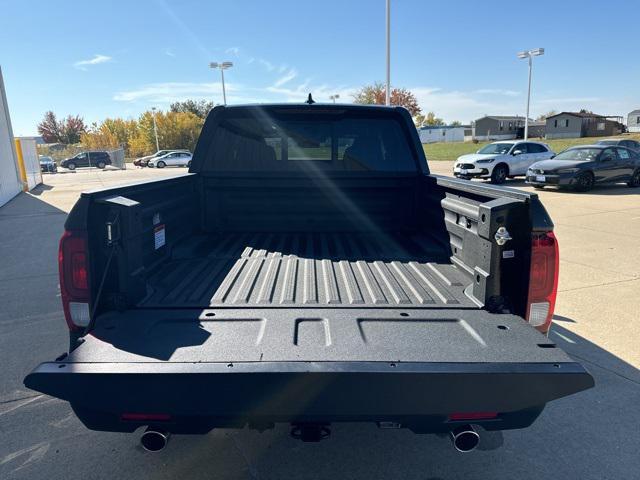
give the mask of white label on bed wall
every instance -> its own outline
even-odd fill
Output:
[[[505,259],[509,258],[513,258],[515,257],[515,253],[514,250],[505,250],[504,252],[503,250],[502,257]]]
[[[158,249],[165,245],[165,226],[163,225],[159,225],[155,227],[154,228],[154,245],[156,251]]]

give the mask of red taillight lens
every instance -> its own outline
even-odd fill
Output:
[[[65,231],[60,241],[59,250],[59,272],[61,295],[66,320],[70,330],[78,330],[87,326],[89,319],[89,302],[90,296],[87,251],[87,240],[85,232],[77,231]]]
[[[531,324],[545,334],[549,329],[554,311],[558,284],[559,262],[559,253],[557,240],[552,232],[546,232],[541,234],[537,233],[532,238],[532,247],[529,286],[526,318]]]

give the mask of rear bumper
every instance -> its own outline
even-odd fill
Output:
[[[111,431],[132,431],[141,425],[155,424],[175,433],[205,433],[215,427],[242,427],[248,423],[262,425],[280,422],[396,422],[418,433],[446,432],[453,428],[448,418],[451,413],[480,412],[497,412],[496,418],[472,422],[489,429],[524,428],[533,422],[547,402],[593,387],[593,378],[578,363],[454,363],[314,362],[176,363],[67,363],[61,361],[42,364],[24,380],[27,387],[69,401],[79,417],[89,429]],[[124,413],[162,415],[163,421],[126,421],[121,418]]]

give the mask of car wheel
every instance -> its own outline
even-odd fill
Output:
[[[594,184],[594,179],[593,175],[589,172],[585,172],[577,175],[575,186],[576,186],[576,190],[580,192],[584,192],[588,191],[592,189]]]
[[[100,161],[95,165],[100,169],[104,169],[105,167],[105,163],[101,161]]]
[[[628,186],[633,188],[640,187],[640,169],[637,169],[633,174],[629,182],[628,181]]]
[[[544,190],[544,186],[542,185],[534,185],[534,189],[539,190]]]
[[[491,182],[495,184],[500,184],[504,183],[508,175],[508,169],[507,165],[503,164],[498,164],[493,170],[491,177]]]
[[[67,164],[67,169],[71,170],[75,170],[76,168],[76,164],[72,162]]]
[[[160,162],[157,162],[156,167],[159,168],[164,168],[166,165],[166,163],[162,161],[158,161]]]

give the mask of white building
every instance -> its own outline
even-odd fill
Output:
[[[422,144],[440,142],[463,142],[465,139],[465,126],[423,126],[418,129],[420,139]]]
[[[627,123],[627,128],[629,132],[633,132],[640,133],[640,109],[638,109],[633,111],[628,114]]]
[[[9,114],[2,73],[0,68],[0,206],[5,204],[23,189],[23,184],[18,166],[16,150],[13,137],[13,133]]]

